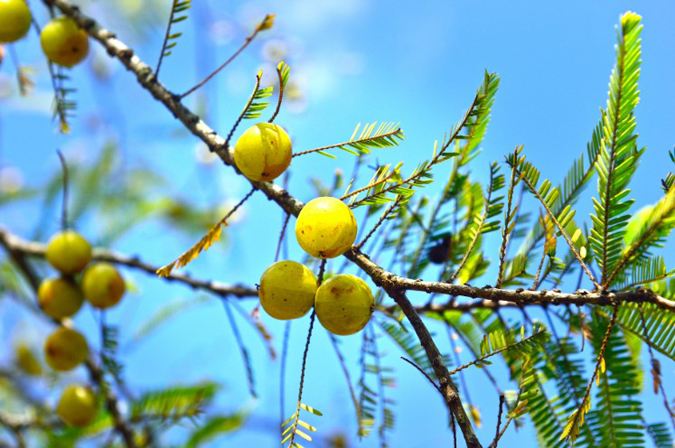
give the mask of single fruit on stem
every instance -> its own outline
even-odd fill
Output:
[[[315,301],[315,307],[316,315],[322,325],[329,331],[337,335],[351,335],[363,329],[370,319],[375,303],[373,295],[365,281],[351,274],[340,274],[326,280],[317,290]]]
[[[60,319],[71,316],[79,310],[84,300],[83,294],[79,286],[73,280],[64,278],[50,278],[43,281],[40,285],[38,292],[38,304],[45,314],[56,319]]]
[[[31,22],[31,13],[25,0],[0,0],[0,42],[4,43],[8,43],[16,41],[20,39],[26,35],[30,28]]]
[[[287,320],[302,317],[310,310],[314,303],[314,299],[317,288],[317,280],[311,270],[298,262],[286,260],[277,262],[266,269],[260,279],[259,297],[262,307],[271,317],[282,320]]]
[[[49,366],[58,371],[67,371],[73,369],[81,363],[85,361],[89,354],[89,349],[86,340],[82,334],[75,330],[64,327],[60,327],[51,334],[44,343],[45,360]]]
[[[63,391],[56,407],[56,411],[61,420],[70,426],[79,427],[84,427],[90,424],[94,419],[97,413],[97,404],[96,397],[92,390],[88,387],[79,385],[68,385]]]
[[[63,16],[51,20],[42,30],[40,35],[40,39],[42,50],[50,61],[58,65],[66,67],[72,67],[80,62],[87,56],[89,49],[89,45],[87,33],[79,27],[75,21],[68,17]]]
[[[85,298],[96,308],[103,309],[111,307],[117,304],[121,299],[125,292],[126,288],[124,280],[117,269],[112,265],[108,263],[96,263],[91,266],[85,271],[82,282],[82,286]]]
[[[16,366],[24,373],[31,376],[38,376],[42,374],[42,366],[36,355],[30,347],[25,343],[19,343],[15,349],[15,357],[14,361]]]
[[[92,256],[92,250],[90,245],[85,238],[76,232],[71,230],[67,230],[53,236],[48,244],[46,252],[46,258],[51,265],[62,273],[67,275],[79,273],[89,262]]]
[[[351,209],[340,200],[332,197],[319,197],[310,201],[301,209],[296,222],[295,230],[297,241],[306,252],[313,256],[321,258],[334,258],[346,252],[353,244],[357,234],[357,224]]]
[[[259,123],[247,129],[239,138],[235,144],[234,151],[234,160],[237,167],[247,178],[253,181],[272,181],[284,172],[290,164],[292,156],[292,143],[287,133],[281,126],[270,123]]]

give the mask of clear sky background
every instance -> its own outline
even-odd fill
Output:
[[[632,9],[643,16],[643,67],[640,85],[641,102],[637,109],[639,144],[648,147],[631,187],[639,205],[656,202],[661,193],[659,181],[672,167],[666,152],[675,145],[675,3],[671,1],[530,2],[515,0],[395,2],[379,0],[291,0],[283,1],[196,1],[190,20],[180,25],[186,36],[163,65],[161,79],[173,91],[182,92],[232,53],[252,24],[270,11],[277,14],[276,27],[256,43],[206,90],[209,124],[224,134],[245,103],[259,66],[273,73],[267,60],[271,50],[284,51],[305,99],[284,108],[277,122],[290,130],[296,149],[306,149],[347,139],[357,122],[384,120],[399,121],[407,135],[402,147],[377,154],[379,160],[404,161],[409,169],[430,155],[434,142],[461,117],[487,69],[499,73],[501,81],[488,133],[473,169],[480,180],[487,180],[489,162],[502,159],[516,144],[524,144],[527,157],[548,177],[557,182],[584,148],[606,102],[608,78],[615,58],[616,25],[622,12]],[[171,179],[168,195],[214,206],[238,200],[249,188],[246,182],[218,164],[197,163],[195,155],[197,140],[180,132],[180,125],[147,95],[115,61],[108,63],[95,42],[88,62],[72,72],[77,87],[78,115],[70,135],[58,135],[50,116],[50,89],[35,35],[16,45],[22,61],[36,68],[37,89],[29,100],[12,96],[0,100],[0,161],[5,177],[18,171],[26,184],[37,187],[59,166],[53,150],[61,147],[72,164],[94,160],[106,138],[116,137],[124,154],[122,166],[150,166]],[[241,360],[220,301],[212,299],[176,318],[136,348],[121,351],[128,382],[135,390],[209,378],[222,382],[224,390],[218,397],[217,409],[234,411],[246,405],[254,408],[249,428],[221,440],[219,446],[275,446],[278,416],[278,362],[269,360],[257,336],[241,323],[253,357],[260,398],[253,404],[247,394]],[[199,276],[252,285],[272,259],[282,215],[260,195],[248,202],[240,220],[228,232],[226,244],[207,252],[187,270]],[[398,381],[391,395],[396,402],[397,421],[390,446],[409,448],[447,446],[449,439],[443,402],[422,376],[398,359],[396,348],[388,344],[386,364],[395,369]],[[321,437],[343,431],[354,435],[353,409],[326,333],[318,326],[310,350],[305,401],[325,412],[322,419],[313,419]],[[84,6],[136,47],[140,57],[154,65],[163,33],[162,19],[152,16],[166,9],[163,1],[124,0],[123,5],[134,10],[134,24],[106,9],[100,1]],[[168,302],[194,298],[194,292],[125,270],[138,289],[109,314],[109,322],[120,323],[123,348],[146,317]],[[150,222],[131,231],[114,249],[138,254],[153,264],[166,264],[194,241],[163,226]],[[314,194],[307,178],[314,175],[329,183],[336,168],[351,169],[352,156],[341,155],[335,161],[318,156],[294,160],[290,191],[304,201]],[[498,398],[484,376],[475,372],[468,377],[472,398],[483,414],[482,440],[489,440],[494,432]],[[290,414],[295,394],[308,317],[292,325],[288,365],[286,414]],[[17,310],[3,310],[0,337],[12,341],[20,332],[38,343],[48,331]],[[39,215],[39,201],[18,207],[0,208],[0,224],[28,237]],[[506,434],[502,446],[535,446],[534,432],[529,426]],[[77,226],[94,242],[107,224],[92,216]],[[356,378],[359,336],[344,338],[343,346]],[[648,421],[664,421],[664,410],[650,394],[644,411]],[[7,59],[0,69],[0,94],[13,87],[13,65]],[[106,84],[91,78],[91,66],[100,64],[111,72]],[[78,327],[94,329],[94,315],[88,311],[78,314]],[[283,326],[263,315],[280,348]],[[59,230],[57,209],[43,228],[45,236]],[[595,179],[580,204],[580,214],[588,212]],[[672,240],[664,251],[670,267],[675,260]],[[300,251],[292,237],[289,242],[291,258],[300,259]],[[673,364],[666,362],[663,369],[672,389]],[[372,437],[353,446],[377,446],[377,437]],[[433,327],[447,352],[447,342],[441,327]],[[431,186],[426,193],[438,195],[438,186]],[[494,240],[485,252],[497,253]],[[9,356],[3,343],[0,360]],[[463,363],[472,360],[462,352]],[[515,387],[503,381],[504,390]]]

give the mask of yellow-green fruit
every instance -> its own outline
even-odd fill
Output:
[[[45,359],[48,365],[55,370],[62,371],[72,370],[86,359],[89,354],[89,349],[86,340],[82,334],[75,330],[63,327],[60,327],[51,334],[46,340],[44,345]]]
[[[237,167],[248,179],[255,181],[272,181],[285,171],[290,164],[292,156],[292,146],[290,138],[284,129],[276,124],[268,123],[259,123],[249,128],[239,137],[234,148],[234,160]]]
[[[91,260],[92,250],[90,245],[85,238],[76,232],[71,230],[67,230],[52,237],[48,244],[46,254],[47,259],[52,266],[64,274],[72,274],[79,273],[87,264]]]
[[[325,281],[317,290],[315,301],[316,316],[325,328],[336,335],[351,335],[361,330],[369,322],[374,306],[374,298],[369,287],[362,279],[350,274],[339,274]]]
[[[269,315],[277,319],[286,320],[302,317],[312,308],[317,287],[317,280],[311,270],[299,263],[287,260],[277,262],[267,268],[260,278],[259,296],[262,307]]]
[[[66,67],[71,67],[79,63],[87,56],[89,49],[88,37],[85,31],[78,27],[75,21],[68,17],[63,16],[51,20],[42,30],[40,37],[41,46],[43,51],[49,60],[54,63]]]
[[[126,287],[124,280],[117,269],[113,265],[106,263],[96,263],[85,270],[82,282],[82,287],[85,297],[94,307],[102,309],[108,308],[117,304],[121,299],[125,292]]]
[[[15,349],[15,365],[24,373],[31,376],[39,376],[42,372],[42,366],[32,349],[24,343],[19,343]]]
[[[56,410],[59,417],[68,425],[78,427],[83,427],[89,425],[94,419],[97,413],[97,404],[95,395],[91,389],[85,386],[77,385],[69,385],[64,390],[58,402]]]
[[[71,316],[79,310],[83,302],[84,298],[81,290],[78,285],[71,280],[62,278],[51,278],[43,281],[40,286],[38,292],[38,301],[41,308],[48,316],[58,319]]]
[[[0,0],[0,42],[4,43],[8,43],[16,41],[20,39],[26,35],[31,25],[31,14],[25,0]]]
[[[346,252],[353,244],[357,234],[357,225],[353,214],[349,207],[338,199],[331,197],[319,197],[308,202],[301,210],[296,221],[295,232],[299,244],[310,255],[321,258],[334,258]]]

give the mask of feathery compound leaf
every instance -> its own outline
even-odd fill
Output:
[[[662,179],[662,185],[664,192],[668,192],[675,184],[675,174],[672,173],[674,172],[669,172],[666,177],[667,178]],[[671,149],[673,150],[669,151],[669,156],[672,162],[675,163],[675,149]]]
[[[191,0],[173,0],[171,12],[167,24],[164,40],[155,72],[155,76],[158,76],[164,58],[169,56],[172,54],[172,50],[177,44],[179,39],[183,34],[180,32],[173,32],[173,26],[187,19],[188,17],[187,12],[191,6]]]
[[[576,202],[580,194],[584,189],[592,177],[597,159],[600,153],[600,148],[602,136],[602,122],[600,122],[593,131],[591,140],[588,144],[586,153],[588,161],[586,161],[583,154],[575,160],[562,182],[557,188],[561,193],[558,199],[552,204],[551,209],[552,213],[557,216],[566,208],[573,206]],[[529,232],[519,249],[519,253],[529,253],[546,235],[545,229],[540,225],[535,225]]]
[[[419,343],[416,337],[401,326],[387,321],[380,321],[379,325],[393,340],[411,359],[421,369],[429,376],[434,378],[433,368],[424,349]]]
[[[256,82],[254,90],[247,103],[241,115],[242,119],[255,119],[260,117],[269,104],[265,99],[272,96],[274,90],[274,86],[270,86],[262,88],[260,87],[260,83],[262,76],[262,69],[256,75]]]
[[[514,332],[510,335],[505,334],[505,330],[499,329],[485,335],[480,345],[480,357],[451,371],[451,375],[455,374],[469,367],[474,366],[481,368],[491,363],[487,360],[496,355],[507,351],[510,352],[510,361],[515,357],[526,357],[542,349],[543,345],[548,340],[548,332],[542,327],[534,327],[532,335],[517,340]],[[508,343],[512,340],[515,342]]]
[[[640,70],[640,58],[641,52],[640,35],[642,28],[640,16],[630,11],[622,16],[617,49],[617,61],[610,78],[609,97],[606,110],[603,114],[603,133],[601,143],[600,156],[595,164],[598,175],[598,198],[593,199],[594,204],[593,225],[589,239],[601,270],[601,282],[606,287],[621,256],[624,230],[630,215],[626,213],[634,201],[627,198],[629,191],[627,187],[635,171],[642,150],[637,149],[635,129],[636,123],[633,112],[639,100],[638,81]]]
[[[78,90],[73,87],[68,87],[67,84],[70,80],[64,69],[49,62],[49,68],[54,92],[53,107],[53,118],[59,122],[59,130],[62,134],[66,134],[70,132],[70,127],[69,120],[74,114],[74,112],[77,108],[77,102],[68,98]]]
[[[225,434],[236,430],[242,427],[246,419],[246,415],[241,412],[229,415],[219,415],[210,417],[195,430],[192,433],[186,444],[186,448],[196,448]]]
[[[490,113],[499,84],[499,77],[494,73],[490,73],[486,71],[484,75],[484,80],[476,96],[475,106],[469,115],[464,127],[464,132],[461,137],[457,140],[456,146],[456,150],[460,155],[458,158],[458,165],[463,166],[473,160],[478,153],[477,149],[484,137],[490,120]]]
[[[640,305],[631,303],[622,305],[618,313],[617,322],[624,331],[629,331],[642,339],[654,349],[666,356],[675,362],[675,314],[651,304],[644,304]],[[643,329],[641,313],[644,317],[644,327]],[[671,280],[671,281],[675,289],[675,280]]]
[[[404,134],[398,123],[388,122],[381,122],[378,126],[378,122],[362,124],[357,124],[349,140],[339,143],[312,149],[293,154],[293,157],[314,153],[319,153],[326,156],[334,157],[325,151],[332,149],[337,148],[356,156],[370,153],[370,150],[378,148],[384,148],[396,146],[404,139]]]
[[[672,448],[675,442],[673,440],[672,435],[668,427],[665,423],[648,424],[646,429],[654,444],[655,448]]]
[[[611,334],[603,357],[606,370],[605,374],[599,374],[599,386],[597,390],[594,410],[590,412],[587,418],[587,422],[600,437],[599,446],[641,447],[645,446],[642,407],[639,397],[642,379],[638,365],[638,360],[631,354],[625,338],[616,327]],[[607,319],[595,318],[590,322],[593,337],[591,341],[597,353],[600,348],[600,340],[604,331]]]
[[[173,387],[163,390],[146,393],[140,398],[131,404],[131,414],[132,418],[158,418],[166,420],[179,420],[183,418],[189,418],[199,416],[203,411],[203,407],[211,401],[218,389],[217,383],[208,382],[193,386],[185,386]]]
[[[672,187],[659,202],[651,206],[647,206],[634,215],[631,220],[627,223],[624,238],[625,247],[614,269],[607,279],[607,284],[612,284],[613,280],[621,277],[626,269],[649,256],[651,249],[663,247],[666,239],[675,226],[675,187]]]
[[[484,208],[481,214],[475,214],[470,222],[466,233],[469,235],[470,241],[464,252],[463,257],[454,273],[450,277],[448,282],[452,282],[462,270],[467,262],[478,240],[481,235],[495,231],[499,229],[499,219],[495,219],[502,211],[504,205],[503,202],[504,196],[495,197],[495,193],[504,187],[504,176],[499,173],[499,165],[494,161],[490,167],[490,179],[487,196],[484,202]]]
[[[317,416],[322,416],[323,414],[318,410],[313,407],[301,402],[298,402],[295,412],[285,421],[282,424],[282,439],[281,444],[284,445],[288,443],[288,448],[303,446],[294,441],[297,435],[307,441],[312,441],[311,435],[299,428],[302,428],[309,432],[316,432],[317,428],[306,422],[300,419],[300,415],[303,410]]]

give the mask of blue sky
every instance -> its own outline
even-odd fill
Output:
[[[486,70],[498,72],[502,80],[482,152],[473,166],[478,179],[487,180],[489,162],[500,159],[517,144],[524,144],[526,156],[552,180],[558,180],[584,148],[606,100],[608,76],[614,61],[615,26],[622,12],[632,8],[644,17],[641,102],[637,110],[639,144],[648,147],[632,186],[638,204],[652,203],[660,196],[659,180],[671,166],[666,152],[675,145],[675,83],[675,3],[667,1],[636,2],[607,0],[591,2],[459,1],[395,2],[368,0],[291,0],[283,2],[265,1],[197,2],[191,21],[182,24],[185,37],[163,66],[161,79],[174,91],[183,91],[231,53],[249,25],[269,11],[277,14],[276,26],[208,87],[209,121],[216,130],[225,133],[249,94],[255,73],[271,49],[288,49],[288,62],[306,100],[285,108],[277,121],[288,129],[300,150],[348,139],[356,122],[383,120],[400,121],[406,133],[406,142],[396,150],[378,153],[378,160],[404,161],[410,169],[431,154],[433,143],[462,116]],[[92,159],[107,135],[118,135],[128,164],[148,164],[172,179],[171,194],[210,205],[239,199],[249,186],[219,165],[202,165],[195,161],[196,140],[175,134],[179,127],[164,109],[153,102],[116,63],[103,63],[111,72],[111,83],[104,88],[89,75],[94,57],[72,72],[78,87],[79,116],[69,136],[58,136],[49,115],[49,89],[35,36],[17,45],[22,61],[36,66],[38,84],[34,98],[0,100],[0,163],[18,169],[27,184],[36,185],[57,167],[54,149],[61,146],[73,163]],[[140,388],[208,378],[223,382],[225,389],[217,403],[226,411],[254,405],[254,425],[272,425],[278,420],[278,363],[267,359],[256,335],[244,328],[244,336],[253,351],[261,399],[251,404],[246,393],[242,365],[220,303],[215,298],[179,317],[124,357],[130,385]],[[226,282],[254,283],[272,260],[282,214],[259,195],[248,203],[241,219],[231,230],[226,248],[208,251],[190,270]],[[442,402],[419,374],[400,361],[394,347],[389,346],[387,363],[396,369],[398,381],[393,394],[398,414],[391,446],[416,447],[440,446],[449,440]],[[319,326],[310,350],[305,401],[325,412],[325,418],[313,420],[323,436],[342,429],[354,434],[351,405],[325,332]],[[141,322],[166,302],[193,297],[193,292],[127,271],[139,290],[110,314],[109,321],[123,322],[122,339],[129,338]],[[192,242],[151,223],[130,233],[115,249],[135,253],[156,264],[168,262]],[[317,156],[294,161],[290,190],[303,201],[311,198],[310,174],[329,182],[336,167],[351,168],[352,158],[341,155],[335,161]],[[141,57],[154,64],[163,30],[159,20],[150,32],[138,33],[122,19],[106,13],[103,24],[121,26],[119,37],[134,43]],[[484,424],[478,435],[486,441],[494,431],[497,398],[482,374],[469,375],[471,395],[482,411]],[[287,383],[287,415],[294,399],[307,318],[293,325]],[[3,209],[0,223],[21,234],[31,229],[37,209]],[[16,311],[0,321],[0,335],[13,338],[18,328],[38,340],[47,330],[18,322],[24,316]],[[246,430],[227,439],[227,445],[272,446],[276,433]],[[505,435],[504,446],[536,440],[529,427]],[[355,367],[360,337],[344,338],[343,349]],[[662,420],[662,407],[649,395],[646,416]],[[0,87],[10,85],[11,65],[7,60],[0,69]],[[93,240],[105,223],[91,220],[82,224]],[[80,327],[93,329],[92,312],[83,312],[77,317]],[[266,318],[278,347],[284,327]],[[579,206],[588,212],[594,181]],[[58,230],[58,216],[52,217],[47,234]],[[300,260],[301,251],[291,239],[291,255]],[[357,446],[376,446],[375,436]],[[673,372],[672,363],[663,366],[666,378]],[[672,240],[666,248],[672,266]],[[91,128],[91,117],[98,116],[98,127]],[[131,7],[141,0],[124,0]]]

